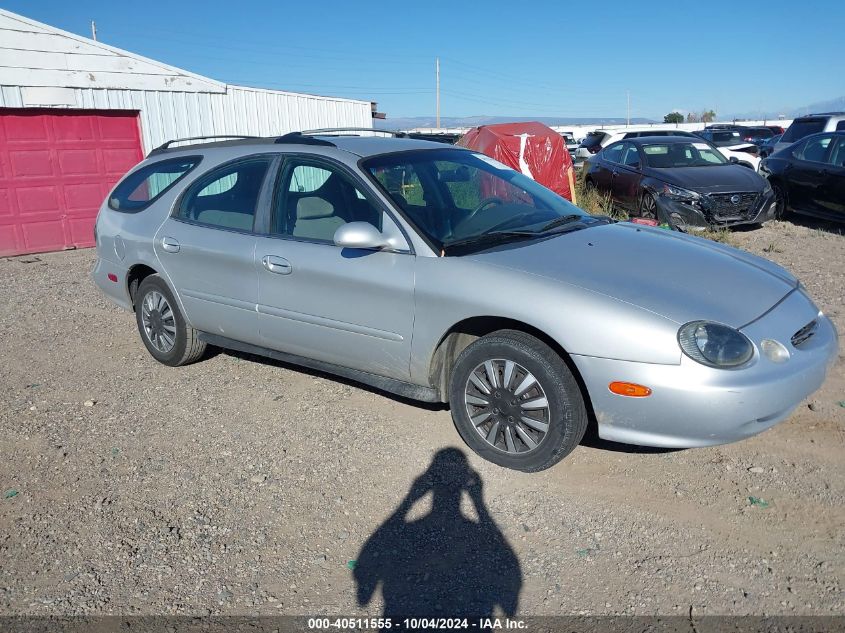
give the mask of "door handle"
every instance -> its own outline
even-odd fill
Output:
[[[163,237],[161,241],[161,245],[164,250],[171,253],[176,253],[180,251],[180,243],[176,239],[169,237]]]
[[[263,266],[270,272],[278,274],[282,274],[286,275],[292,273],[292,267],[289,261],[281,257],[269,255],[265,255],[262,259]]]

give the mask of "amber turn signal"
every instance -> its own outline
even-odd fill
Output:
[[[652,390],[648,387],[633,383],[616,381],[609,384],[609,390],[613,393],[624,396],[633,397],[646,397],[652,394]]]

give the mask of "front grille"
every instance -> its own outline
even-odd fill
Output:
[[[792,346],[799,347],[808,340],[815,334],[818,327],[818,321],[815,319],[797,331],[791,338]]]
[[[720,221],[725,221],[750,219],[754,213],[759,196],[757,192],[739,192],[737,193],[728,193],[710,194],[708,197],[710,201],[709,210],[713,219]]]

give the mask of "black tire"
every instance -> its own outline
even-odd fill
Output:
[[[141,339],[150,354],[160,363],[174,367],[192,363],[200,359],[206,350],[206,343],[200,340],[197,331],[187,324],[175,298],[165,281],[159,275],[155,274],[147,277],[142,281],[135,296],[135,305],[136,321]],[[168,345],[168,341],[159,336],[149,333],[144,321],[144,303],[156,297],[163,297],[169,310],[160,310],[156,307],[150,309],[154,323],[150,327],[160,332],[163,327],[167,327],[167,337],[172,336],[172,345]],[[162,318],[162,311],[166,318]]]
[[[549,468],[569,454],[581,441],[587,428],[588,418],[582,394],[577,381],[559,354],[533,336],[514,330],[500,330],[478,339],[463,350],[456,361],[450,381],[450,404],[452,417],[458,431],[469,447],[483,458],[504,467],[526,472],[536,472]],[[470,385],[472,372],[477,372],[486,361],[499,364],[496,381],[504,384],[504,362],[512,362],[511,387],[503,384],[490,390],[488,406],[480,411],[466,400],[475,387]],[[540,401],[548,401],[548,408],[540,414],[547,425],[543,435],[534,426],[528,427],[505,410],[509,403],[516,418],[525,413],[523,405]],[[537,386],[516,395],[518,384],[529,371]],[[521,440],[527,432],[537,445],[533,448]],[[496,422],[500,425],[494,433],[493,444],[486,439]],[[478,423],[485,410],[492,411],[486,423]],[[501,400],[504,409],[493,408]]]
[[[645,218],[652,219],[659,222],[660,220],[655,197],[649,191],[644,191],[641,195],[639,210],[640,217]]]
[[[776,201],[776,208],[773,220],[783,220],[786,216],[788,207],[787,202],[786,193],[782,185],[776,182],[772,182],[771,185]]]

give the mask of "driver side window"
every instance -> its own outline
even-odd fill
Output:
[[[603,152],[604,159],[610,162],[616,163],[620,163],[623,149],[623,144],[619,144],[610,146]]]

